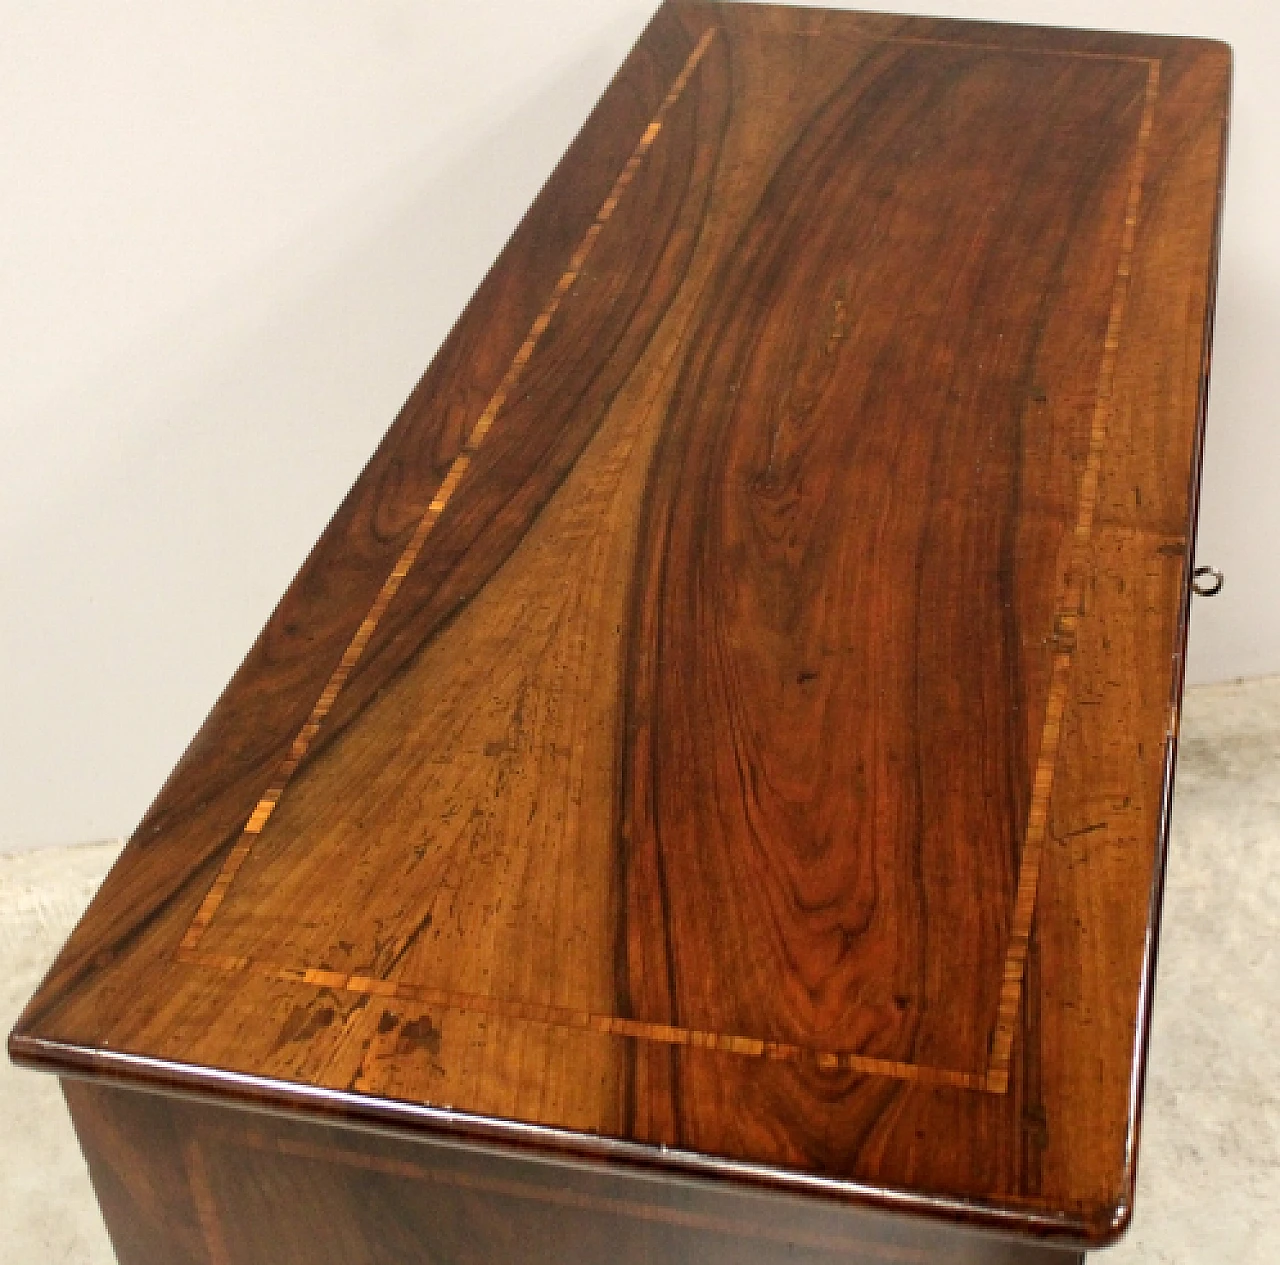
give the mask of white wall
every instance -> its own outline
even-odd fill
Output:
[[[0,850],[124,834],[132,828],[472,290],[637,35],[653,6],[643,0],[260,0],[215,6],[154,0],[112,5],[76,0],[46,6],[0,0],[0,663]],[[1268,553],[1280,533],[1280,499],[1268,496],[1280,465],[1280,437],[1264,405],[1280,374],[1280,249],[1268,211],[1280,202],[1270,129],[1280,115],[1276,17],[1262,0],[964,0],[861,7],[1215,35],[1237,45],[1237,110],[1200,552],[1229,573],[1223,597],[1198,604],[1192,672],[1198,681],[1280,671],[1280,594]]]

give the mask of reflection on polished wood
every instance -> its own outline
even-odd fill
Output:
[[[298,1190],[375,1191],[406,1221],[441,1199],[439,1235],[496,1199],[514,1227],[521,1183],[574,1182],[601,1182],[603,1204],[551,1195],[553,1237],[621,1219],[639,1259],[659,1259],[646,1211],[691,1190],[679,1251],[732,1258],[732,1200],[750,1198],[762,1243],[774,1200],[793,1251],[805,1219],[844,1216],[866,1259],[1058,1261],[1114,1236],[1128,1218],[1186,620],[1230,62],[1220,44],[748,5],[673,3],[662,8],[486,279],[152,808],[10,1039],[14,1057],[58,1071],[219,1100],[206,1108],[67,1084],[116,1243],[149,1195],[118,1176],[148,1128],[169,1134],[182,1167],[151,1192],[192,1235],[190,1260],[266,1260],[242,1205],[307,1226]],[[440,1249],[440,1259],[505,1259],[520,1236]],[[400,1130],[401,1140],[311,1123],[316,1114]],[[352,1205],[341,1230],[364,1245],[371,1217]],[[465,1182],[408,1173],[437,1163],[466,1167]],[[332,1259],[387,1259],[394,1236]],[[164,1260],[155,1245],[119,1249],[126,1265]],[[277,1108],[297,1123],[229,1111],[230,1102]],[[933,1217],[893,1238],[902,1211]]]
[[[321,1123],[286,1121],[69,1081],[65,1091],[122,1261],[164,1262],[168,1265],[223,1265],[261,1261],[277,1265],[344,1265],[446,1261],[454,1265],[486,1265],[507,1260],[529,1265],[659,1265],[692,1260],[702,1265],[1035,1265],[1079,1265],[1080,1253],[880,1213],[859,1215],[806,1200],[687,1179],[641,1183],[606,1168],[536,1164],[502,1154],[476,1152],[426,1139],[391,1138]]]

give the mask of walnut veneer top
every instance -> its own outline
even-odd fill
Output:
[[[1113,1235],[1129,1208],[1182,663],[1230,64],[1215,43],[741,5],[672,3],[660,11],[472,301],[143,822],[11,1038],[15,1058],[45,1066],[621,1163],[719,1175],[1091,1242]]]

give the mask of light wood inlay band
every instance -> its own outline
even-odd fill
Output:
[[[682,1047],[698,1048],[789,1063],[807,1063],[828,1071],[847,1071],[974,1090],[986,1089],[985,1075],[868,1057],[846,1051],[824,1051],[794,1044],[668,1025],[550,1005],[487,996],[314,968],[291,967],[240,957],[187,950],[179,953],[182,962],[232,973],[247,973],[271,980],[454,1009]]]
[[[614,183],[596,217],[572,255],[549,300],[532,325],[496,391],[485,406],[406,545],[274,775],[268,790],[261,797],[181,941],[183,951],[195,950],[208,927],[316,735],[435,526],[524,371],[561,304],[579,276],[598,239],[662,129],[666,115],[677,102],[716,35],[716,28],[708,28],[702,35]]]
[[[1006,1092],[1034,915],[1084,591],[1091,567],[1090,548],[1101,468],[1112,411],[1120,334],[1127,304],[1143,186],[1159,88],[1159,61],[1097,53],[1110,60],[1141,60],[1149,70],[1128,196],[1122,241],[1104,342],[1085,468],[1080,481],[1076,522],[1065,546],[1069,559],[1054,625],[1055,651],[1024,840],[996,1020],[986,1071],[965,1072],[643,1021],[334,972],[197,952],[202,938],[377,627],[534,354],[541,339],[580,274],[590,254],[717,33],[711,27],[703,33],[635,147],[495,391],[476,421],[405,547],[246,824],[181,941],[178,956],[182,962],[227,972],[247,972],[270,979],[492,1014],[601,1033],[849,1071],[1000,1094]],[[1053,51],[998,48],[1001,53]],[[932,41],[889,39],[889,44]]]
[[[1090,547],[1101,467],[1111,418],[1120,335],[1131,286],[1131,272],[1150,137],[1153,130],[1161,64],[1151,61],[1129,192],[1123,234],[1098,380],[1087,459],[1081,479],[1076,522],[1066,545],[1070,559],[1054,625],[1055,651],[1038,759],[1035,769],[1009,941],[987,1076],[987,1089],[1002,1094],[1008,1087],[1014,1033],[1020,1005],[1066,707],[1070,697],[1072,671],[1086,581],[1092,568]]]

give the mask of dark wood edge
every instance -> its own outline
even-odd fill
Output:
[[[197,761],[227,702],[234,697],[269,641],[294,595],[310,581],[330,548],[351,506],[358,504],[360,488],[391,446],[422,385],[421,377],[412,387],[390,425],[356,475],[237,666],[125,842],[125,847],[108,872],[108,879],[129,857],[147,846],[156,817],[163,815],[170,791]],[[623,79],[631,61],[666,11],[686,6],[682,0],[662,0],[586,117],[581,128],[568,144],[439,345],[423,376],[465,323],[471,304],[502,268],[511,245],[565,168],[571,165],[581,138],[599,114],[615,83]],[[70,964],[63,961],[85,919],[81,918],[26,1002],[13,1029],[14,1033],[34,1031],[58,998],[45,995],[55,981],[63,999],[77,990],[94,968],[92,957]],[[192,879],[200,867],[210,866],[214,875],[241,832],[235,829],[187,875]],[[709,5],[699,0],[702,8],[717,7],[718,0]],[[412,528],[403,533],[407,541]]]
[[[876,1186],[657,1145],[644,1144],[393,1099],[374,1098],[354,1093],[115,1051],[96,1050],[16,1032],[9,1036],[8,1053],[16,1065],[65,1077],[236,1109],[385,1135],[594,1170],[610,1167],[644,1176],[668,1176],[699,1183],[756,1189],[879,1213],[917,1217],[989,1237],[1037,1241],[1080,1251],[1107,1243],[1115,1211],[1105,1207],[1078,1215],[1049,1215],[1029,1203],[954,1198],[936,1194]]]
[[[122,1052],[95,1049],[36,1036],[27,1028],[25,1012],[7,1038],[10,1061],[19,1066],[71,1078],[296,1119],[302,1117],[360,1130],[588,1167],[606,1164],[810,1197],[878,1212],[922,1217],[1004,1237],[1031,1238],[1067,1248],[1093,1250],[1115,1244],[1131,1224],[1166,871],[1192,594],[1190,583],[1198,518],[1229,131],[1229,110],[1224,110],[1217,204],[1207,274],[1206,321],[1189,493],[1191,527],[1184,557],[1184,592],[1178,627],[1164,777],[1137,1014],[1138,1041],[1131,1076],[1122,1189],[1116,1201],[1076,1215],[1052,1215],[1012,1199],[985,1201],[873,1186],[787,1169],[395,1100],[372,1098],[352,1093]],[[1187,37],[1141,37],[1214,48],[1226,56],[1229,100],[1234,52],[1225,42]],[[671,8],[766,7],[735,0],[688,4],[686,0],[666,0]],[[995,20],[978,23],[1007,33],[1045,29]],[[1055,27],[1085,36],[1117,37],[1122,33]]]
[[[1190,524],[1183,562],[1183,594],[1177,633],[1163,784],[1137,1015],[1138,1041],[1132,1070],[1126,1128],[1123,1190],[1107,1237],[1098,1244],[1103,1247],[1120,1240],[1132,1222],[1136,1192],[1138,1155],[1154,1002],[1160,929],[1163,909],[1193,592],[1191,584],[1197,537],[1219,265],[1228,160],[1233,63],[1232,49],[1222,44],[1227,54],[1227,90],[1223,117],[1213,239],[1208,262],[1206,284],[1206,312],[1197,413],[1188,494]]]

